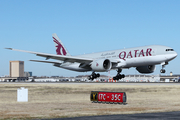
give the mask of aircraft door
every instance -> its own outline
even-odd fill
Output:
[[[153,48],[151,54],[152,52],[152,56],[155,56],[156,54],[157,49],[155,48]]]

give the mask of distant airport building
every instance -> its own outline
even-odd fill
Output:
[[[32,72],[24,72],[24,77],[32,77]]]
[[[10,77],[24,77],[24,61],[10,61]]]

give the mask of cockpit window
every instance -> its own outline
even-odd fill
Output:
[[[166,49],[166,51],[175,51],[172,49]]]

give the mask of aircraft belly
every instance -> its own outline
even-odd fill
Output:
[[[114,67],[115,68],[119,68],[119,67],[123,68],[134,67],[142,66],[151,65],[161,64],[162,62],[167,61],[167,57],[166,56],[168,55],[155,55],[157,56],[152,56],[140,57],[128,59],[126,59],[126,61],[119,63],[118,63],[116,67]],[[80,63],[72,63],[68,64],[63,64],[60,66],[58,67],[74,71],[83,72],[91,71],[93,69],[83,68],[79,67],[80,65]],[[113,66],[112,68],[113,70]]]
[[[80,72],[84,72],[91,71],[91,69],[80,68],[79,65],[81,64],[77,63],[72,63],[74,64],[67,64],[59,66],[61,68],[63,68],[69,70]]]

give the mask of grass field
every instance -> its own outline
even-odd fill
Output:
[[[57,83],[59,84],[0,84],[0,119],[24,119],[47,118],[53,118],[72,117],[83,116],[102,115],[121,114],[144,113],[156,112],[173,111],[180,111],[180,85],[169,85],[171,86],[165,85],[139,85],[133,84],[135,85],[119,84],[80,84],[63,84]],[[97,91],[126,92],[128,105],[94,103],[91,103],[90,98],[90,91]],[[29,88],[28,89],[29,102],[17,102],[17,89],[21,87]]]

